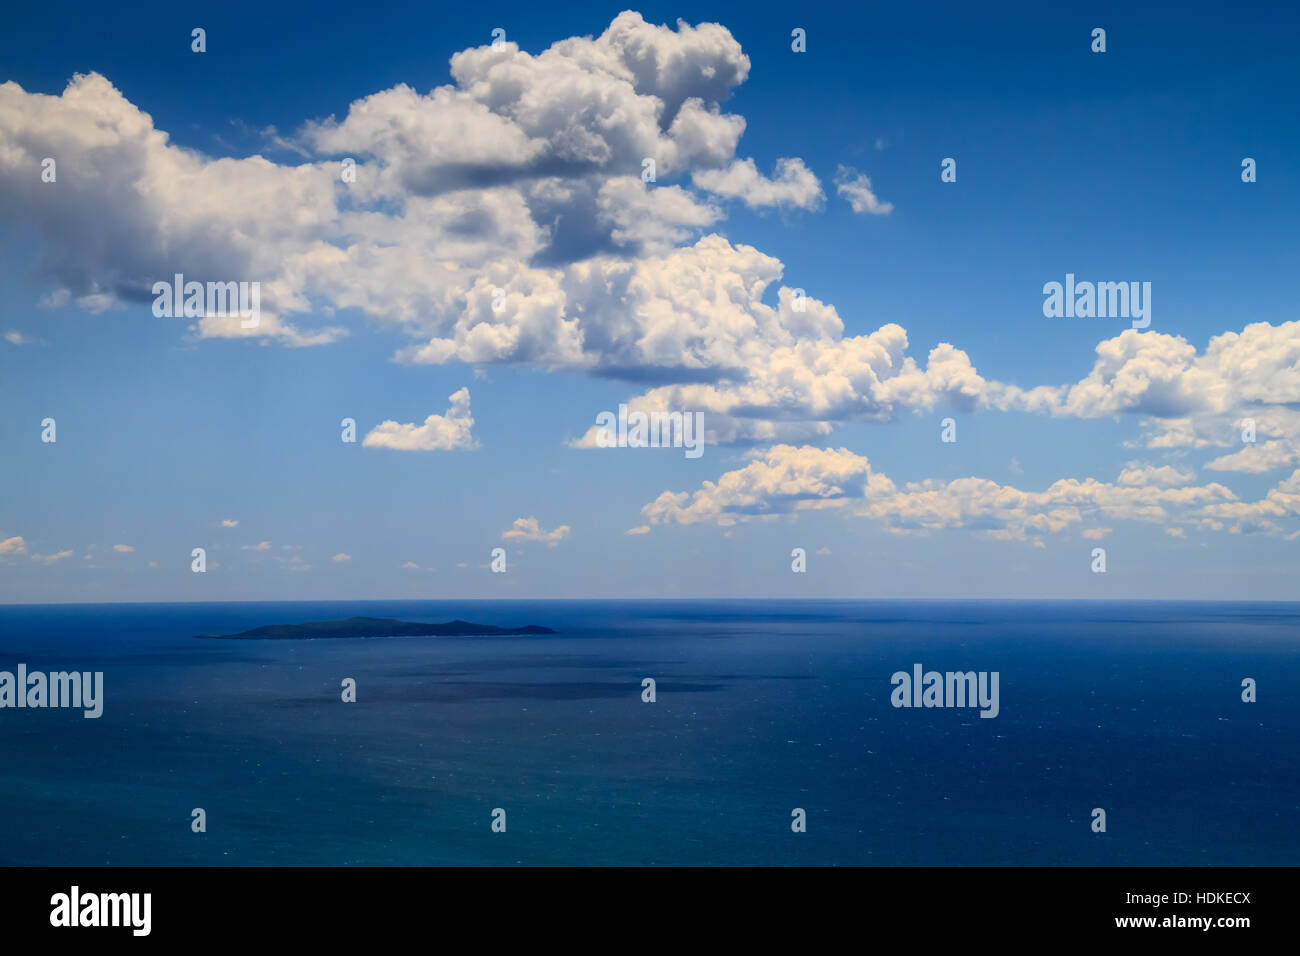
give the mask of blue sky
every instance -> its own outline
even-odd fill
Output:
[[[86,4],[12,10],[0,48],[0,428],[0,602],[445,597],[1014,597],[1294,599],[1300,537],[1300,324],[1295,305],[1298,127],[1294,101],[1294,13],[1180,7],[1178,14],[1093,4],[1060,8],[857,10],[747,3],[560,8],[504,4],[456,12],[424,6],[303,12],[265,5],[139,6],[124,15]],[[205,280],[261,282],[266,316],[254,335],[208,319],[155,318],[148,286],[177,272]],[[648,409],[702,411],[711,442],[694,461],[677,449],[580,448],[599,414],[626,402]],[[1044,318],[1042,285],[1070,273],[1082,280],[1151,282],[1151,326],[1138,332],[1123,318]],[[435,416],[421,448],[391,440]],[[781,305],[780,287],[805,289],[807,312]],[[643,185],[641,158],[654,154],[662,172]],[[356,158],[357,184],[339,181],[342,158]],[[494,547],[507,549],[507,573],[487,569]],[[957,159],[957,182],[940,182],[942,158]],[[192,548],[207,549],[208,571],[191,573]],[[207,52],[191,52],[191,28],[207,30]],[[358,442],[340,441],[342,418],[356,419]],[[486,305],[495,287],[510,292],[501,314]],[[957,442],[940,442],[940,421],[955,418]],[[1090,51],[1092,28],[1106,29],[1106,53]],[[807,573],[791,572],[794,547],[807,550]],[[41,182],[42,158],[57,160],[57,181]],[[57,442],[41,442],[43,418],[57,420]],[[1242,183],[1242,158],[1256,160],[1257,182]],[[1239,436],[1244,417],[1259,424],[1254,445]],[[807,52],[791,51],[793,28],[807,31]],[[1096,547],[1106,549],[1107,573],[1090,570]]]

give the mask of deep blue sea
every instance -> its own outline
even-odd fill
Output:
[[[402,602],[0,606],[0,669],[104,671],[104,713],[91,721],[78,710],[0,709],[0,864],[151,865],[732,865],[1225,865],[1300,864],[1300,604],[822,601]],[[442,622],[455,618],[503,626],[544,625],[562,633],[545,637],[212,641],[194,636],[358,615]],[[1000,713],[988,720],[969,708],[894,708],[890,676],[918,663],[927,670],[999,672]],[[1258,702],[1243,703],[1241,681],[1256,679]],[[1106,833],[1091,831],[1092,808],[1107,811]],[[341,702],[342,679],[356,680],[357,702]],[[206,810],[207,832],[191,832],[192,809]],[[791,832],[793,809],[806,810],[806,833]],[[506,833],[491,830],[493,809],[506,810]],[[657,681],[655,703],[641,701],[645,677]]]

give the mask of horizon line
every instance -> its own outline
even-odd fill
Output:
[[[542,602],[599,603],[630,602],[681,603],[722,602],[774,603],[781,602],[830,603],[869,602],[947,603],[966,602],[1113,604],[1136,603],[1227,604],[1255,605],[1262,604],[1300,604],[1300,599],[1254,598],[1101,598],[1055,597],[1032,598],[1014,597],[766,597],[627,597],[581,598],[559,597],[546,598],[524,597],[496,598],[362,598],[178,601],[78,601],[37,603],[0,602],[0,608],[174,606],[199,606],[253,604],[347,604],[370,603],[533,603]]]

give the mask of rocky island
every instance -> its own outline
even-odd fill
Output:
[[[197,635],[203,638],[241,640],[271,640],[341,638],[456,636],[527,636],[556,634],[550,628],[533,625],[517,628],[505,628],[456,620],[441,624],[412,622],[368,617],[352,617],[345,620],[269,625],[234,634],[224,635],[215,634]]]

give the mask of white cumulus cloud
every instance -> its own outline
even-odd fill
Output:
[[[561,525],[552,530],[548,531],[541,527],[537,518],[529,516],[516,519],[511,528],[506,530],[503,534],[503,538],[513,540],[542,542],[553,547],[566,537],[572,531],[568,525]]]
[[[422,424],[402,424],[392,420],[384,421],[369,432],[363,440],[363,447],[378,447],[406,451],[426,451],[476,448],[477,443],[472,434],[473,418],[470,412],[470,394],[468,388],[463,387],[448,397],[451,404],[443,415],[430,414]]]

